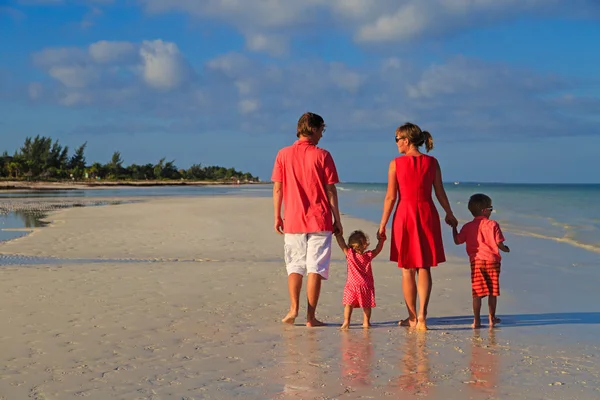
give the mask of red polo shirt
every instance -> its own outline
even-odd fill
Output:
[[[496,221],[491,220],[484,216],[477,216],[472,221],[465,224],[460,231],[457,237],[459,244],[466,243],[466,250],[471,262],[477,260],[495,262],[500,262],[501,258],[497,243],[505,242],[505,239],[499,225]]]
[[[331,207],[326,194],[325,185],[338,183],[339,181],[334,161],[329,152],[316,146],[309,140],[296,140],[293,145],[283,148],[278,152],[274,166],[271,181],[282,183],[284,211],[284,233],[307,233],[333,230]]]

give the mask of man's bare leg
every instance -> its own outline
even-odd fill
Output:
[[[481,308],[481,298],[476,296],[473,296],[473,305],[474,321],[471,327],[475,329],[480,328],[481,326],[480,312]]]
[[[345,305],[344,312],[344,320],[343,324],[340,329],[345,330],[349,329],[350,322],[353,309],[354,308],[350,305]]]
[[[403,326],[416,327],[417,323],[416,303],[417,299],[416,270],[414,269],[402,268],[402,287],[405,301],[408,312],[408,318],[400,321],[397,325]]]
[[[308,302],[307,313],[307,319],[306,326],[311,327],[323,326],[324,323],[316,319],[316,316],[315,316],[319,298],[321,286],[321,282],[322,278],[320,274],[316,273],[308,273],[307,288],[307,298]]]
[[[290,309],[288,313],[282,320],[283,323],[294,324],[299,311],[299,298],[302,285],[303,275],[295,273],[288,274],[288,287],[290,299]]]
[[[419,297],[420,306],[419,313],[417,319],[418,321],[416,326],[418,330],[428,330],[426,320],[428,309],[428,305],[432,289],[432,280],[431,271],[430,267],[425,267],[417,269],[418,279],[417,289]]]

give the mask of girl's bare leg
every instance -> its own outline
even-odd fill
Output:
[[[414,327],[417,325],[417,319],[416,304],[417,296],[416,273],[415,269],[402,268],[402,285],[404,297],[406,305],[408,312],[408,318],[399,322],[399,325],[403,326],[407,326]]]
[[[417,329],[422,330],[427,330],[426,317],[427,317],[428,305],[432,289],[432,280],[431,271],[430,267],[426,267],[417,269],[418,278],[418,282],[417,289],[419,297],[420,303],[420,307],[418,316]]]
[[[350,322],[353,309],[354,308],[350,305],[345,305],[344,312],[344,322],[340,329],[343,330],[345,330],[349,329]]]
[[[371,308],[368,308],[364,307],[363,310],[363,327],[366,328],[372,327],[371,326],[370,320],[371,316]]]
[[[472,328],[476,329],[481,327],[481,321],[480,316],[481,304],[482,302],[480,297],[474,296],[473,299],[473,306],[474,320],[472,326]]]

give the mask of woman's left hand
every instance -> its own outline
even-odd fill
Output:
[[[458,222],[456,218],[452,213],[448,213],[447,215],[446,213],[445,221],[447,224],[453,228],[457,226],[458,224]]]

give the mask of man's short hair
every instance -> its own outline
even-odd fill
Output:
[[[297,130],[297,137],[304,136],[312,136],[315,130],[318,129],[324,125],[324,119],[319,115],[311,112],[307,112],[302,115],[298,121]]]

